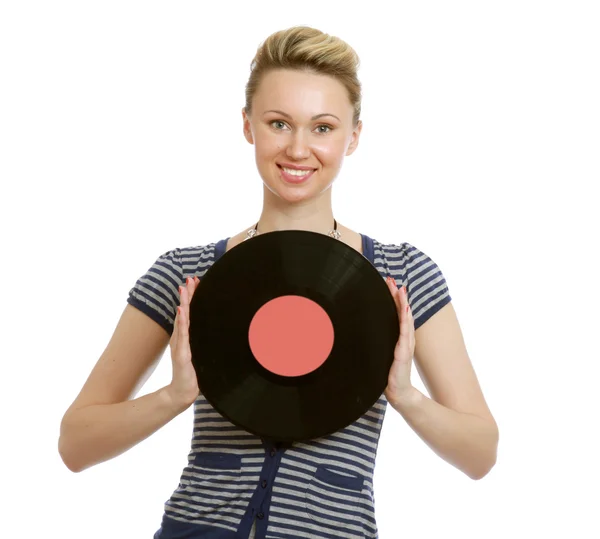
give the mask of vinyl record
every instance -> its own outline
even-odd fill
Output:
[[[304,441],[328,435],[352,423],[369,410],[385,390],[395,347],[399,337],[399,322],[395,303],[384,280],[369,260],[345,243],[319,233],[292,230],[265,233],[243,242],[225,253],[208,269],[195,292],[190,305],[190,346],[201,392],[215,409],[232,423],[262,438],[281,442]]]

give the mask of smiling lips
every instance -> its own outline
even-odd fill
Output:
[[[303,167],[299,168],[290,168],[286,166],[278,165],[280,169],[282,178],[288,182],[297,184],[306,181],[316,170],[312,168]]]

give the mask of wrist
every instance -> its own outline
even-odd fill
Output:
[[[402,414],[408,410],[419,406],[422,400],[425,396],[417,389],[413,386],[411,386],[399,393],[392,394],[388,397],[388,401],[395,410]]]
[[[163,402],[174,415],[177,415],[181,413],[191,406],[195,400],[195,398],[191,399],[190,397],[184,396],[174,390],[174,388],[170,385],[168,385],[159,390],[159,394]]]

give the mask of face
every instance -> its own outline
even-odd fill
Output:
[[[329,188],[339,173],[345,156],[352,154],[357,146],[362,124],[359,120],[358,127],[352,127],[353,108],[349,101],[345,87],[333,77],[290,70],[278,70],[267,73],[263,78],[253,99],[251,118],[242,110],[244,122],[244,134],[248,142],[255,145],[255,155],[258,170],[266,187],[275,195],[290,202],[296,202],[317,197]],[[289,172],[294,166],[309,171],[307,176],[299,176],[303,171]]]

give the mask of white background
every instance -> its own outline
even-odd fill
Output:
[[[173,248],[205,244],[235,234],[258,219],[262,201],[262,184],[254,163],[254,148],[243,139],[241,111],[250,62],[259,44],[272,32],[302,23],[347,40],[360,54],[364,127],[358,151],[347,159],[333,188],[334,214],[343,224],[385,243],[411,242],[433,257],[446,276],[473,364],[500,429],[499,462],[486,478],[474,482],[435,455],[391,408],[385,421],[376,468],[377,515],[381,539],[451,537],[471,538],[598,537],[598,452],[598,198],[600,134],[600,21],[596,2],[558,1],[350,2],[167,2],[122,0],[98,2],[3,2],[0,11],[0,131],[2,318],[0,486],[3,537],[150,538],[159,525],[164,502],[176,486],[188,452],[191,433],[191,409],[126,454],[76,475],[67,470],[56,451],[60,419],[109,341],[132,286],[161,253]],[[168,352],[141,395],[171,381]]]

